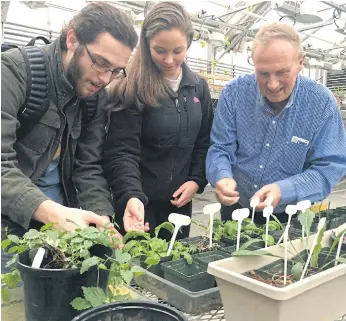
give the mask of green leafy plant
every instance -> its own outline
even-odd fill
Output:
[[[150,234],[148,233],[133,231],[128,233],[124,236],[123,240],[125,244],[123,251],[130,254],[133,258],[140,257],[144,257],[145,259],[144,263],[146,264],[149,269],[152,266],[160,263],[161,258],[167,257],[167,253],[169,245],[167,241],[158,237],[159,233],[162,228],[167,230],[173,233],[174,227],[170,222],[165,222],[155,228],[155,237],[150,237]],[[171,252],[172,260],[176,260],[181,258],[185,258],[188,264],[192,264],[191,250],[189,247],[184,245],[180,242],[176,241]],[[141,238],[138,240],[135,238]]]
[[[214,240],[220,240],[224,239],[233,241],[236,240],[238,231],[238,221],[225,221],[223,222],[215,218],[214,223]],[[260,241],[265,240],[265,226],[260,226],[255,224],[250,221],[252,220],[248,218],[243,221],[241,229],[241,238],[246,239],[251,241],[254,237],[256,239],[249,243],[244,243],[249,246],[254,243]],[[273,231],[277,230],[282,229],[282,225],[277,221],[273,220],[275,221],[270,221],[268,227],[269,231]],[[275,244],[274,238],[270,235],[268,235],[268,245],[270,246]],[[263,239],[258,239],[259,236]]]
[[[324,260],[320,260],[320,255],[323,248],[322,242],[326,226],[324,226],[320,231],[317,237],[317,242],[313,249],[311,259],[308,267],[307,274],[308,275],[317,273],[327,268],[334,266],[335,259],[333,260],[327,260],[339,242],[341,236],[345,233],[346,229],[343,230],[338,233],[329,249],[328,253]],[[299,253],[294,247],[290,239],[289,241],[294,252],[288,252],[293,256],[292,259],[287,259],[291,266],[290,275],[287,276],[288,284],[290,284],[295,281],[299,281],[303,272],[306,259],[308,254],[307,250]],[[247,249],[251,244],[251,240],[242,246],[238,251],[232,253],[232,255],[237,257],[244,256],[263,256],[261,255],[277,257],[282,260],[282,257],[273,255],[265,250],[258,250],[252,251]],[[307,232],[309,236],[310,228],[315,216],[314,212],[307,210],[298,217],[301,224]],[[250,271],[251,276],[260,281],[276,286],[283,286],[283,279],[280,275],[276,275],[271,281],[262,279],[255,271]],[[346,254],[342,254],[337,261],[343,264],[346,264]]]
[[[21,280],[20,274],[14,264],[18,256],[27,251],[32,259],[35,255],[37,249],[41,247],[45,249],[45,254],[42,262],[41,267],[47,269],[60,269],[79,268],[81,274],[85,273],[92,267],[96,267],[98,275],[101,270],[109,270],[109,277],[108,286],[106,292],[98,287],[98,280],[94,287],[83,287],[84,298],[75,298],[71,303],[75,309],[80,310],[116,300],[123,300],[128,299],[128,296],[119,294],[118,287],[121,285],[130,283],[133,276],[143,272],[139,267],[131,266],[131,256],[127,253],[123,253],[119,247],[122,242],[115,236],[113,231],[108,229],[101,231],[93,227],[88,227],[83,229],[78,228],[73,232],[62,232],[54,228],[54,224],[48,224],[43,226],[40,230],[31,229],[20,238],[14,235],[7,235],[7,239],[2,241],[2,248],[9,253],[13,253],[14,257],[7,265],[12,271],[2,275],[2,296],[3,300],[10,300],[10,289],[14,288]],[[99,257],[91,254],[90,249],[96,245],[102,245],[108,248],[112,249],[113,255],[104,257]]]

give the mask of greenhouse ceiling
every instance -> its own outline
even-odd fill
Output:
[[[310,65],[326,69],[334,69],[339,70],[346,69],[346,1],[229,1],[216,0],[212,1],[183,1],[184,6],[190,14],[195,28],[195,40],[216,49],[214,59],[220,59],[229,52],[240,52],[248,56],[253,37],[260,26],[268,22],[281,21],[293,25],[300,33],[303,41],[304,49]],[[90,1],[22,1],[18,2],[2,1],[2,21],[14,23],[51,30],[58,32],[63,24],[67,22],[72,16],[77,11]],[[107,1],[114,5],[127,11],[134,19],[139,28],[146,13],[156,1]],[[32,9],[33,14],[22,13],[15,7],[21,5]]]

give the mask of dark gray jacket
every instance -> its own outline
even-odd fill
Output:
[[[113,215],[114,211],[111,202],[111,197],[107,182],[104,176],[102,148],[106,133],[105,129],[107,118],[104,108],[107,97],[104,91],[100,96],[96,116],[85,127],[81,121],[80,100],[76,96],[73,88],[66,78],[63,71],[62,54],[58,38],[53,44],[44,47],[48,54],[55,88],[47,111],[29,134],[19,140],[16,137],[16,131],[20,125],[17,119],[17,114],[24,102],[26,97],[27,72],[23,57],[18,49],[12,49],[2,54],[1,72],[2,74],[1,89],[1,181],[2,185],[1,202],[2,219],[9,220],[18,224],[26,230],[33,224],[32,215],[41,202],[49,199],[35,184],[38,178],[45,172],[61,141],[60,168],[61,178],[67,206],[89,210],[101,215]]]

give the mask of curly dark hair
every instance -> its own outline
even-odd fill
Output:
[[[79,12],[72,19],[62,30],[60,40],[60,44],[63,51],[67,50],[66,43],[67,32],[71,29],[75,31],[78,41],[84,44],[93,43],[98,35],[104,32],[108,32],[116,39],[132,49],[137,45],[138,37],[131,20],[126,14],[115,7],[105,2],[100,2],[96,3],[95,2],[87,5]]]

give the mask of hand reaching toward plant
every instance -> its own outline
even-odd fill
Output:
[[[34,214],[33,218],[45,224],[51,223],[55,223],[55,227],[60,230],[65,231],[71,232],[78,228],[83,228],[87,227],[91,224],[95,224],[98,229],[101,230],[105,228],[110,229],[116,238],[121,238],[120,233],[115,229],[108,216],[102,216],[98,215],[93,212],[75,208],[69,208],[50,200],[46,200],[39,205]]]
[[[126,232],[133,231],[142,231],[146,232],[149,231],[149,224],[144,222],[144,206],[142,202],[137,198],[131,198],[127,203],[127,205],[124,214],[123,220],[124,228]]]
[[[238,202],[239,200],[239,192],[235,189],[237,189],[237,185],[236,181],[232,178],[223,178],[217,182],[215,187],[215,191],[217,198],[221,204],[229,206],[234,204]]]
[[[276,207],[279,203],[281,199],[281,192],[279,187],[277,184],[273,183],[274,184],[269,184],[264,186],[258,191],[255,193],[251,199],[257,197],[260,199],[260,203],[257,207],[256,205],[256,210],[260,210],[264,209],[264,207],[268,206],[267,201],[268,203],[268,198],[269,199],[273,200],[271,206]]]
[[[185,205],[190,202],[198,190],[199,188],[198,184],[193,181],[187,181],[176,190],[174,194],[173,195],[174,200],[170,200],[172,204],[179,208]]]

